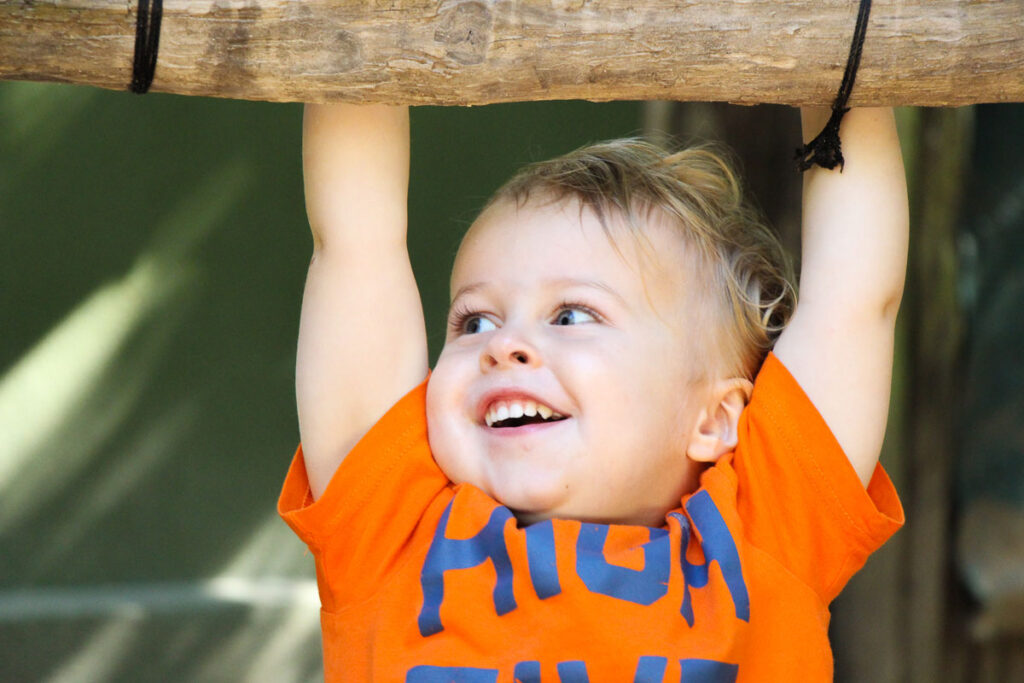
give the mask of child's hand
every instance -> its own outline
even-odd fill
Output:
[[[303,155],[307,213],[313,234],[314,249],[304,292],[298,344],[296,379],[299,424],[307,473],[314,496],[320,497],[344,456],[389,407],[427,376],[427,348],[423,314],[406,247],[409,158],[409,116],[407,107],[334,104],[306,106],[303,131]]]
[[[774,350],[806,392],[842,446],[863,483],[869,482],[880,452],[888,411],[896,315],[901,299],[906,268],[909,218],[905,175],[892,109],[853,109],[843,119],[840,133],[846,169],[811,168],[804,176],[802,259],[799,303],[791,321],[779,339]],[[803,110],[804,140],[816,135],[830,114],[828,110]]]

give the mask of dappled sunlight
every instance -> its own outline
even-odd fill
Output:
[[[0,680],[235,680],[292,682],[322,680],[319,640],[319,598],[308,552],[274,513],[274,493],[294,445],[293,344],[309,232],[301,214],[300,106],[268,106],[154,95],[148,98],[59,85],[0,82],[0,233],[7,248],[0,273],[3,343],[0,353],[0,637]]]
[[[90,489],[83,503],[77,506],[71,521],[61,526],[36,553],[34,559],[36,566],[45,567],[59,560],[61,554],[83,540],[83,536],[106,516],[112,514],[115,508],[125,497],[142,485],[147,477],[151,477],[160,465],[169,458],[173,458],[181,437],[196,421],[198,406],[182,404],[169,407],[165,412],[145,427],[127,449],[131,457],[118,459],[104,470],[104,475]]]
[[[20,360],[0,380],[0,431],[7,437],[0,442],[0,534],[31,509],[33,500],[38,500],[40,491],[58,487],[76,475],[84,458],[115,429],[145,383],[145,374],[137,374],[99,409],[88,401],[96,384],[115,361],[129,335],[156,306],[178,304],[188,280],[161,277],[152,260],[143,259],[121,280],[106,286],[89,297]],[[92,412],[96,414],[73,435],[69,434],[66,449],[44,452],[42,446],[66,424],[74,422],[77,414]]]
[[[272,510],[267,514],[262,523],[247,536],[244,544],[228,562],[224,564],[218,575],[223,577],[288,576],[306,575],[310,567],[310,559],[304,546],[290,529],[282,522],[276,511]]]
[[[49,681],[113,680],[144,667],[152,676],[164,672],[194,680],[307,681],[319,680],[319,595],[302,545],[276,515],[271,502],[251,532],[223,543],[236,549],[210,579],[56,585],[34,585],[33,577],[62,576],[61,565],[104,541],[93,536],[125,511],[125,501],[171,470],[188,469],[189,436],[200,430],[211,400],[206,384],[168,403],[165,397],[154,413],[138,408],[153,392],[170,349],[187,333],[212,277],[204,268],[203,247],[253,189],[252,162],[239,158],[203,174],[153,231],[148,244],[124,274],[92,291],[0,376],[0,531],[19,552],[2,562],[33,583],[12,586],[0,580],[0,628],[16,634],[21,625],[77,624],[81,639],[63,646],[67,653],[53,660]],[[148,540],[127,536],[126,558],[146,551]],[[179,521],[169,517],[157,535],[173,537]],[[30,531],[45,519],[44,537]],[[156,657],[150,650],[156,641],[162,644]]]
[[[111,680],[121,662],[131,651],[140,635],[137,616],[124,615],[109,621],[90,637],[87,643],[60,665],[58,669],[45,679],[50,683],[64,683]]]
[[[51,681],[84,681],[117,680],[145,665],[149,676],[173,671],[174,680],[285,681],[320,680],[319,600],[314,579],[259,579],[220,577],[204,581],[94,586],[0,590],[0,625],[24,623],[96,623],[76,649],[57,665]],[[150,647],[159,633],[159,656],[146,662],[146,642]]]
[[[213,655],[208,657],[198,669],[196,678],[200,680],[238,680],[253,683],[276,683],[280,681],[322,681],[324,676],[318,667],[310,671],[310,650],[319,650],[320,626],[317,609],[312,619],[308,607],[300,604],[283,612],[253,611],[245,626],[225,640]]]
[[[194,611],[220,610],[230,606],[255,609],[295,609],[309,617],[311,608],[317,616],[320,603],[314,579],[218,577],[196,581],[137,583],[122,583],[94,586],[23,588],[0,590],[0,623],[29,619],[49,619],[72,618],[80,619],[125,617],[141,618]]]
[[[34,510],[47,496],[74,479],[98,448],[121,424],[150,379],[148,372],[177,331],[175,324],[157,324],[175,320],[172,314],[186,308],[202,274],[196,265],[195,251],[204,236],[225,219],[230,209],[249,189],[251,174],[246,165],[237,161],[226,164],[199,181],[193,195],[187,195],[157,229],[150,248],[143,252],[126,275],[94,292],[9,369],[0,380],[0,432],[6,436],[0,443],[0,533]],[[128,373],[119,374],[116,390],[97,397],[95,389],[116,367],[130,337],[145,323],[143,351]],[[62,436],[55,444],[54,435]]]

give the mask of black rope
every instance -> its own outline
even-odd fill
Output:
[[[821,132],[812,140],[798,149],[795,157],[801,172],[806,171],[815,164],[830,170],[838,165],[842,172],[844,165],[839,130],[842,117],[849,109],[846,104],[852,91],[862,52],[871,5],[871,0],[860,0],[856,25],[842,82],[832,108],[832,114]]]
[[[149,89],[152,83],[156,69],[159,38],[162,14],[162,0],[139,0],[138,4],[137,15],[134,60],[132,80],[130,86],[131,91],[138,94],[145,94]]]

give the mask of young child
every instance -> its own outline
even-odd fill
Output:
[[[908,218],[904,173],[891,110],[853,110],[842,123],[845,171],[810,170],[805,177],[800,304],[797,308],[780,247],[741,202],[735,176],[714,152],[702,148],[668,155],[635,140],[603,143],[527,169],[499,191],[467,233],[453,267],[448,336],[436,367],[429,373],[422,311],[405,244],[409,141],[407,108],[340,105],[307,106],[304,127],[306,200],[314,241],[299,333],[297,389],[301,439],[279,502],[281,514],[314,553],[320,590],[326,679],[336,681],[804,681],[832,680],[828,605],[859,566],[902,524],[902,510],[888,477],[877,464],[886,420],[896,315],[905,271]],[[818,132],[828,112],[803,112],[805,136]]]

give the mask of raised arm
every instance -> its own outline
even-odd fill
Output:
[[[795,377],[828,424],[865,486],[870,479],[880,452],[888,413],[896,315],[902,296],[907,259],[909,218],[905,175],[892,109],[853,109],[844,117],[840,131],[845,164],[843,172],[815,167],[804,175],[801,278],[799,303],[791,321],[778,340],[774,351]],[[828,116],[828,110],[802,111],[805,140],[818,133]]]
[[[306,205],[314,246],[303,298],[297,355],[296,384],[299,425],[308,477],[314,497],[320,497],[344,456],[394,402],[426,377],[427,347],[422,309],[406,246],[409,163],[409,116],[407,107],[334,104],[306,105],[303,129],[303,157]]]

